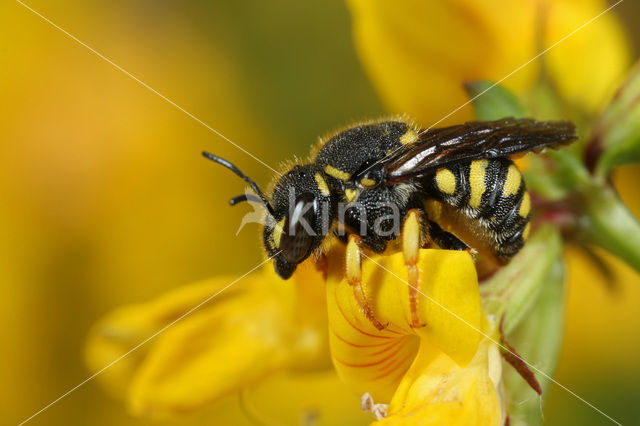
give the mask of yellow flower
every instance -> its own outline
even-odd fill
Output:
[[[329,312],[331,351],[336,370],[345,383],[359,394],[369,393],[376,402],[389,402],[387,416],[380,424],[467,424],[497,425],[501,423],[502,415],[499,388],[501,376],[501,359],[495,340],[495,330],[482,310],[475,267],[468,253],[439,250],[422,250],[420,256],[421,290],[425,295],[419,299],[419,317],[426,326],[422,328],[411,328],[406,266],[401,253],[365,261],[363,267],[363,281],[378,320],[389,325],[383,331],[378,331],[364,315],[353,296],[353,291],[343,276],[339,267],[331,268],[327,284],[327,296]]]
[[[353,19],[353,33],[358,53],[377,90],[392,112],[407,113],[429,126],[469,100],[461,84],[468,81],[479,80],[498,81],[536,56],[539,52],[555,43],[606,9],[607,3],[602,0],[575,1],[571,0],[541,1],[458,1],[426,2],[418,0],[391,2],[380,0],[348,0]],[[503,85],[520,95],[526,94],[540,76],[542,62],[546,64],[550,78],[565,100],[592,111],[601,105],[629,65],[629,47],[613,13],[609,12],[568,38],[537,60],[520,69],[504,81]],[[468,106],[459,113],[448,118],[442,123],[456,123],[472,118],[472,109]]]
[[[271,374],[287,369],[315,370],[329,365],[322,275],[311,268],[304,268],[292,282],[282,283],[269,266],[229,287],[224,288],[238,278],[224,276],[180,288],[149,303],[121,308],[109,315],[94,327],[87,348],[87,361],[91,369],[97,371],[160,330],[165,330],[130,355],[123,358],[97,377],[116,395],[126,395],[134,414],[156,417],[165,417],[195,410],[235,393]],[[191,312],[208,298],[212,299]]]
[[[482,310],[475,268],[468,253],[422,249],[419,263],[423,296],[419,302],[419,317],[427,326],[415,329],[411,327],[407,283],[403,280],[407,270],[401,253],[363,262],[363,282],[377,316],[390,325],[380,332],[364,317],[343,274],[343,248],[335,247],[329,255],[327,279],[310,264],[304,265],[291,282],[281,282],[269,265],[226,290],[199,308],[188,312],[233,281],[233,277],[222,277],[181,288],[149,303],[120,309],[108,316],[94,327],[87,349],[87,361],[92,370],[97,371],[158,331],[166,329],[135,352],[123,358],[97,377],[116,395],[125,395],[134,414],[159,418],[169,417],[203,408],[249,388],[259,389],[270,375],[286,372],[302,377],[310,371],[328,370],[330,352],[339,378],[358,394],[369,393],[378,401],[390,402],[387,423],[416,414],[443,421],[464,423],[471,416],[484,424],[499,424],[502,415],[498,390],[501,376],[501,366],[497,346],[479,332],[496,337],[494,329]],[[341,418],[359,418],[357,402],[353,400],[341,413]],[[325,287],[329,307],[324,302]],[[331,405],[341,404],[332,399]]]
[[[420,259],[422,291],[429,299],[420,297],[419,318],[427,325],[423,328],[411,329],[407,283],[402,278],[407,270],[401,253],[363,262],[363,282],[377,316],[390,325],[380,332],[364,317],[343,274],[343,250],[336,246],[329,256],[327,281],[311,264],[304,265],[291,282],[284,282],[273,273],[269,264],[191,312],[194,308],[233,281],[233,277],[221,277],[181,288],[149,303],[122,308],[108,316],[94,327],[87,348],[87,362],[92,370],[98,371],[160,330],[164,331],[99,375],[99,380],[116,395],[125,395],[134,414],[159,418],[170,417],[199,409],[249,388],[263,386],[265,378],[276,373],[327,370],[330,352],[339,378],[359,394],[370,393],[377,401],[390,402],[388,421],[423,412],[433,419],[464,421],[469,418],[486,419],[485,424],[500,424],[501,412],[498,390],[501,369],[497,346],[479,332],[495,335],[491,323],[482,311],[475,268],[468,253],[422,249]],[[355,399],[349,408],[353,417],[358,410]],[[324,302],[325,287],[329,307]],[[327,311],[330,332],[327,337]],[[465,410],[456,409],[461,403]]]

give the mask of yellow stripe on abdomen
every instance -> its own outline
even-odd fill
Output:
[[[516,166],[512,164],[508,168],[507,175],[503,187],[503,196],[506,197],[517,194],[519,190],[522,183],[521,175],[519,171]]]
[[[486,169],[488,165],[488,160],[485,159],[481,160],[475,160],[470,163],[469,179],[470,191],[469,206],[473,208],[478,208],[480,205],[482,200],[482,196],[486,190],[485,177],[486,179]]]
[[[528,192],[525,192],[520,205],[519,210],[519,215],[525,219],[528,215],[530,211],[531,205],[531,201],[530,196]]]

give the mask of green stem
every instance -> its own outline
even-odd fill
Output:
[[[579,224],[582,231],[589,241],[601,247],[622,259],[640,273],[640,247],[638,243],[640,239],[640,224],[636,218],[627,208],[612,188],[608,186],[591,185],[591,188],[586,189],[583,194],[586,205],[586,211]]]

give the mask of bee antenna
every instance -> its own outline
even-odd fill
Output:
[[[273,209],[269,202],[256,182],[244,174],[240,169],[230,162],[218,156],[203,150],[202,155],[206,158],[225,167],[230,170],[249,184],[252,189],[257,195],[256,200],[262,203],[273,217],[274,214]],[[248,201],[251,197],[243,195],[241,196],[235,197],[230,200],[230,204],[233,205],[243,201]]]
[[[263,200],[260,198],[252,194],[242,194],[237,196],[230,199],[229,201],[230,205],[234,206],[235,205],[242,202],[256,202],[262,204],[263,204]]]

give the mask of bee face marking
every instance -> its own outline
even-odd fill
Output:
[[[506,197],[517,194],[519,189],[521,185],[521,175],[519,171],[516,166],[512,164],[509,166],[505,182],[503,186],[503,196]]]
[[[442,168],[437,171],[436,176],[436,184],[439,190],[447,194],[451,195],[455,193],[456,189],[456,180],[455,176],[448,168]]]
[[[527,224],[524,229],[522,235],[522,239],[526,241],[530,235],[531,225],[532,224],[528,223]]]
[[[482,196],[486,189],[485,179],[486,175],[486,169],[488,165],[488,160],[485,159],[481,160],[475,160],[471,162],[469,174],[470,194],[469,202],[468,203],[471,208],[478,208],[480,205],[482,200]]]
[[[284,227],[286,217],[283,217],[276,225],[273,229],[272,239],[273,241],[274,249],[278,249],[280,245],[282,234]]]
[[[325,167],[325,171],[328,175],[340,180],[344,181],[348,181],[351,177],[350,173],[340,170],[330,165],[326,165]]]
[[[330,191],[328,186],[325,180],[320,173],[315,173],[314,177],[316,181],[318,187],[322,195],[326,196],[330,196]]]

